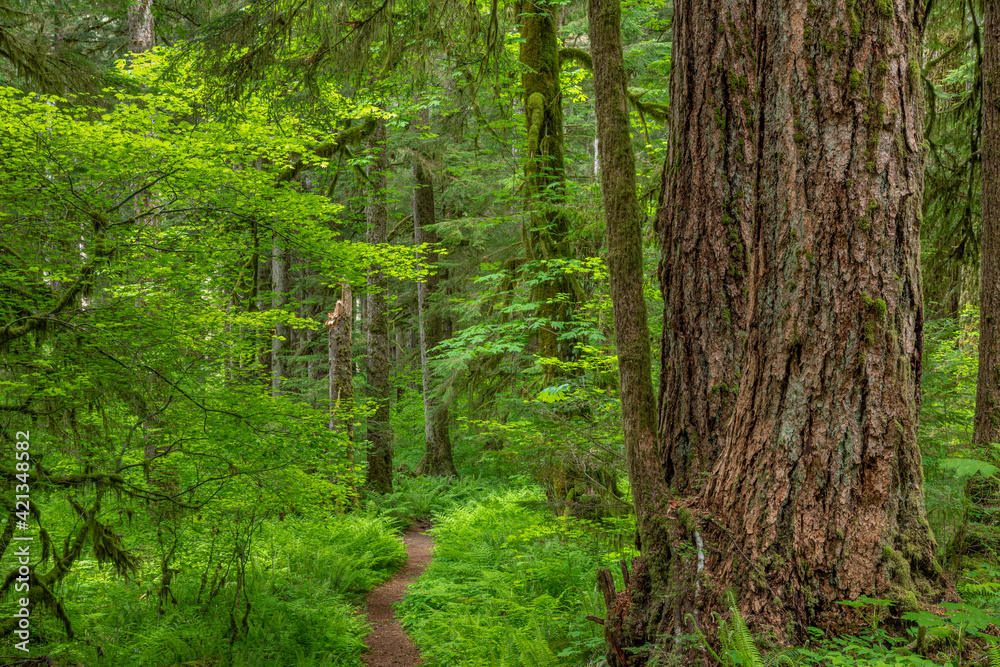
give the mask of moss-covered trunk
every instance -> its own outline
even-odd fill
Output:
[[[390,396],[391,392],[387,301],[388,279],[380,266],[372,266],[367,275],[366,338],[366,364],[369,395],[376,407],[367,420],[367,438],[369,442],[367,485],[380,492],[390,492],[392,488],[392,469],[393,449],[390,419]],[[389,160],[384,119],[380,117],[367,145],[373,159],[368,169],[370,196],[365,210],[367,227],[367,243],[372,244],[386,244],[388,236],[387,206],[385,201]]]
[[[636,193],[635,164],[630,133],[625,71],[620,31],[620,0],[589,0],[589,29],[593,67],[601,184],[607,235],[608,262],[614,313],[625,448],[638,529],[646,562],[669,562],[669,536],[664,531],[660,515],[667,509],[667,481],[660,475],[662,455],[657,440],[655,405],[652,381],[649,333],[643,288],[642,215]],[[609,663],[616,667],[622,663],[623,646],[640,645],[644,641],[635,641],[629,631],[609,617],[605,624],[605,636],[609,645]],[[615,606],[606,582],[604,586],[609,609]],[[601,581],[610,582],[610,573],[604,572]]]
[[[562,104],[559,79],[560,67],[556,12],[558,3],[525,1],[520,4],[521,33],[520,62],[526,67],[521,76],[527,135],[525,175],[530,214],[523,231],[526,256],[540,274],[532,295],[533,301],[539,304],[536,315],[553,324],[540,327],[538,335],[539,355],[544,358],[572,359],[574,341],[559,340],[560,323],[569,321],[572,313],[571,303],[579,297],[571,277],[565,275],[554,265],[545,265],[549,260],[565,258],[572,254],[567,242],[568,222],[562,210],[565,199],[565,171]],[[546,378],[549,382],[557,374],[554,365],[544,365]]]
[[[986,2],[983,32],[983,115],[984,127],[982,143],[983,187],[982,218],[982,245],[979,358],[974,437],[975,444],[987,449],[991,443],[1000,443],[1000,9],[995,2]]]
[[[439,261],[439,254],[433,249],[423,252],[423,260],[435,268],[434,272],[417,285],[417,298],[425,427],[425,453],[416,470],[417,474],[451,476],[458,476],[453,460],[449,429],[449,408],[436,396],[429,360],[429,351],[444,340],[445,322],[439,311],[430,302],[432,296],[437,293],[441,282],[443,269],[436,267]],[[415,182],[413,197],[414,236],[416,245],[438,243],[439,239],[433,229],[435,222],[433,178],[425,157],[417,152],[413,158],[412,170]],[[424,123],[428,120],[425,114]]]

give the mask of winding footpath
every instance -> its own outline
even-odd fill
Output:
[[[404,542],[408,556],[406,565],[385,583],[371,591],[367,598],[367,618],[374,628],[366,640],[368,651],[361,657],[366,667],[412,667],[423,664],[418,649],[393,614],[393,604],[404,597],[408,585],[422,573],[431,559],[433,539],[424,532],[411,529],[404,534]]]

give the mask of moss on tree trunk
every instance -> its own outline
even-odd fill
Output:
[[[389,338],[387,304],[388,279],[380,267],[376,266],[367,275],[366,340],[366,365],[369,396],[375,403],[375,410],[367,420],[367,438],[369,442],[367,484],[378,492],[392,491],[392,472],[393,449],[390,421],[390,397],[391,387],[389,361]],[[368,244],[386,244],[388,235],[385,196],[389,163],[384,119],[380,117],[368,143],[368,148],[374,158],[368,169],[371,192],[366,210],[367,240]]]
[[[440,312],[433,308],[430,300],[440,287],[442,277],[440,268],[435,268],[434,272],[417,285],[417,297],[425,429],[425,453],[416,470],[416,474],[450,476],[458,476],[453,460],[449,429],[449,409],[435,393],[428,352],[444,340],[445,322]],[[435,221],[433,177],[423,153],[414,153],[412,170],[416,186],[413,193],[414,238],[417,245],[438,243],[439,239],[433,229]],[[431,248],[423,253],[423,260],[433,267],[439,262],[439,253]],[[426,113],[423,120],[425,125],[429,122]]]
[[[543,264],[549,260],[566,258],[572,255],[567,241],[568,223],[562,209],[565,199],[565,168],[561,90],[559,81],[560,65],[556,12],[557,3],[526,0],[520,4],[521,31],[520,61],[525,68],[521,76],[527,135],[526,157],[524,170],[530,213],[523,232],[526,256],[531,261],[540,263],[534,269],[542,273],[533,290],[532,299],[539,304],[536,315],[549,322],[568,322],[572,315],[572,303],[582,299],[571,277],[560,273],[553,275],[554,268]],[[558,325],[540,327],[538,335],[539,355],[544,358],[571,359],[575,353],[573,340],[559,340]],[[546,383],[556,376],[556,366],[547,363],[544,367]]]

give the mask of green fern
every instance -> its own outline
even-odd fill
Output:
[[[1000,667],[1000,647],[992,646],[989,651],[989,659],[990,667]]]
[[[736,602],[736,596],[730,591],[725,594],[729,609],[729,623],[719,623],[719,638],[724,653],[728,656],[735,657],[736,661],[734,667],[764,667],[764,660],[745,621]]]

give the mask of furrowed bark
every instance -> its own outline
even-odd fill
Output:
[[[425,455],[416,468],[416,474],[454,476],[458,474],[453,461],[450,437],[448,428],[449,416],[448,407],[434,395],[433,377],[429,364],[428,352],[444,339],[444,322],[440,313],[430,307],[429,298],[439,290],[443,269],[437,268],[426,280],[417,285],[418,314],[425,427]],[[421,154],[416,154],[413,159],[412,170],[416,186],[413,193],[414,239],[418,246],[424,243],[436,243],[440,240],[432,229],[435,222],[433,177]],[[423,260],[432,266],[437,264],[440,258],[436,251],[431,250],[423,253]],[[423,122],[427,124],[426,114]]]
[[[995,2],[986,2],[983,31],[983,114],[982,165],[983,171],[980,318],[979,359],[973,445],[988,450],[993,443],[1000,443],[1000,9]],[[997,451],[992,451],[990,456],[997,457]]]
[[[390,421],[390,392],[389,335],[387,305],[388,280],[381,267],[375,265],[368,273],[367,284],[366,333],[367,355],[367,380],[371,399],[376,403],[375,412],[367,420],[367,438],[369,442],[367,485],[380,492],[391,492],[393,448]],[[368,140],[368,149],[375,157],[368,170],[371,192],[369,203],[366,207],[367,239],[368,244],[386,244],[388,234],[387,208],[385,200],[389,162],[384,118],[379,117],[376,128]]]
[[[755,65],[748,36],[754,27],[745,2],[713,0],[705,4],[688,0],[679,0],[675,5],[673,24],[675,46],[671,84],[672,121],[670,143],[657,222],[662,254],[659,275],[664,301],[664,323],[661,353],[659,429],[663,444],[666,482],[680,495],[693,494],[703,485],[718,456],[739,383],[746,325],[748,242],[754,211],[754,189],[756,96]]]
[[[625,591],[614,592],[605,625],[617,631],[608,651],[609,665],[644,665],[664,639],[702,630],[711,633],[709,612],[723,608],[723,591],[732,587],[750,624],[792,641],[810,625],[846,628],[863,624],[834,602],[865,594],[896,599],[898,613],[953,595],[934,557],[935,546],[923,506],[922,471],[916,440],[923,319],[919,266],[919,217],[923,183],[922,100],[917,62],[923,17],[901,1],[820,3],[787,0],[751,7],[736,2],[684,2],[675,4],[672,138],[659,223],[664,256],[660,275],[666,304],[660,420],[665,476],[655,461],[631,474],[653,479],[662,474],[685,495],[698,488],[692,471],[712,473],[698,495],[643,509],[663,524],[664,545],[643,544]],[[740,361],[742,320],[747,344],[739,370],[735,405],[726,406],[705,376]],[[699,457],[704,428],[717,442]],[[746,249],[747,277],[739,275],[740,241]],[[743,315],[719,317],[726,305],[741,306]],[[717,347],[711,338],[733,336]],[[633,489],[649,482],[632,478]]]
[[[719,550],[709,553],[707,568],[716,582],[734,586],[749,620],[778,629],[840,623],[844,610],[833,602],[866,594],[895,599],[901,612],[938,598],[947,587],[935,557],[935,543],[925,515],[921,461],[916,436],[920,396],[923,311],[919,265],[919,230],[923,177],[923,111],[917,64],[923,12],[902,0],[825,5],[785,0],[758,8],[756,42],[760,95],[756,207],[752,243],[749,331],[742,381],[725,447],[700,503],[714,518]]]

